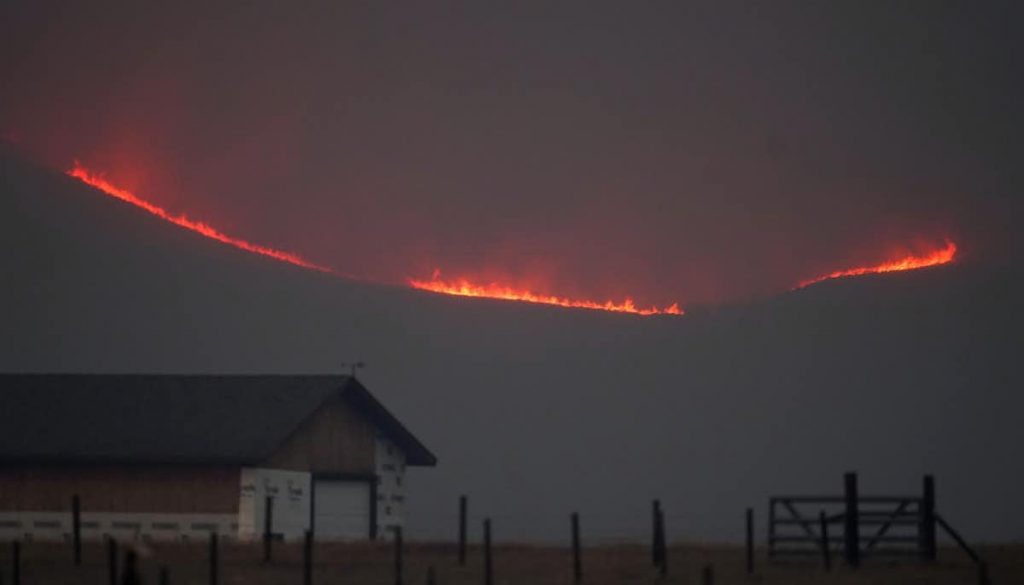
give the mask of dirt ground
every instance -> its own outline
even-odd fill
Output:
[[[642,545],[616,545],[586,548],[583,553],[583,582],[589,585],[666,584],[702,584],[704,566],[712,565],[715,584],[763,584],[970,585],[978,582],[976,567],[957,549],[941,549],[938,562],[928,565],[910,561],[892,562],[869,560],[857,571],[840,566],[827,573],[818,562],[768,563],[759,553],[754,575],[746,575],[742,547],[676,544],[669,548],[669,570],[664,580],[651,565],[649,549]],[[351,544],[322,544],[315,546],[313,584],[395,585],[393,546],[388,544],[355,543]],[[73,566],[71,545],[25,543],[21,545],[21,584],[76,584],[108,585],[107,551],[102,544],[85,544],[82,567]],[[225,585],[302,585],[302,545],[275,545],[271,564],[263,565],[261,546],[236,544],[220,546],[219,583]],[[493,548],[494,585],[570,585],[573,581],[569,548],[505,544]],[[433,567],[437,585],[484,584],[482,551],[478,546],[469,547],[466,567],[458,566],[457,549],[453,544],[407,543],[404,555],[403,584],[427,584],[428,567]],[[209,583],[208,546],[204,544],[147,545],[137,549],[142,584],[159,585],[159,569],[166,566],[171,585],[199,585]],[[988,563],[991,582],[996,585],[1024,585],[1024,544],[980,547],[979,552]],[[0,546],[0,583],[12,584],[12,545]]]

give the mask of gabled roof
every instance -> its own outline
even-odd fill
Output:
[[[330,397],[338,394],[405,452],[408,465],[436,465],[436,457],[393,416],[354,377],[337,375],[152,375],[0,374],[0,463],[111,463],[222,464],[255,465],[264,461]]]

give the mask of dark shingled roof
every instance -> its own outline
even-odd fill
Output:
[[[265,460],[327,399],[337,392],[405,452],[408,465],[435,466],[436,458],[353,377],[336,375],[89,375],[67,374],[0,374],[0,463],[184,463],[257,465]]]

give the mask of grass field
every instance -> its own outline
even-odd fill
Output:
[[[587,548],[583,553],[584,583],[590,585],[665,584],[701,584],[703,566],[714,565],[714,584],[778,584],[965,585],[977,583],[977,571],[970,561],[957,549],[942,549],[937,563],[868,561],[856,571],[840,566],[826,573],[817,562],[767,563],[759,554],[755,575],[746,576],[742,547],[674,544],[669,550],[669,571],[663,580],[651,566],[649,549],[641,545],[615,545]],[[394,585],[395,581],[393,548],[388,544],[357,543],[353,544],[322,544],[315,546],[314,584]],[[109,581],[105,548],[97,543],[83,546],[83,566],[73,567],[71,545],[28,543],[21,548],[21,584],[106,585]],[[219,583],[227,585],[281,585],[302,583],[302,545],[276,545],[270,565],[263,565],[260,545],[225,544],[220,548]],[[567,585],[572,583],[571,556],[569,549],[549,546],[499,545],[493,551],[495,585]],[[425,584],[428,567],[434,567],[437,584],[483,585],[482,549],[470,546],[466,567],[458,566],[456,547],[450,544],[408,543],[404,556],[404,584]],[[160,566],[168,567],[171,584],[201,585],[209,582],[206,544],[167,544],[138,547],[140,573],[143,583],[157,585]],[[1024,545],[984,546],[978,550],[989,563],[991,582],[997,585],[1024,585]],[[0,548],[0,570],[3,585],[12,584],[11,545]]]

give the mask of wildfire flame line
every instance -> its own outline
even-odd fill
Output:
[[[958,248],[954,242],[947,240],[944,248],[938,249],[921,256],[910,255],[899,259],[872,266],[846,269],[837,271],[800,282],[794,289],[800,289],[825,280],[869,274],[913,270],[950,263],[954,260]]]
[[[296,254],[258,245],[226,234],[201,221],[193,220],[184,215],[174,215],[162,208],[140,198],[130,191],[116,186],[107,181],[102,174],[92,172],[83,166],[76,160],[73,167],[65,173],[109,195],[138,207],[164,220],[207,237],[246,251],[266,256],[298,266],[323,272],[333,272],[332,270],[309,261]]]
[[[684,311],[675,303],[663,308],[640,308],[628,297],[619,303],[612,301],[599,302],[585,299],[574,299],[539,293],[496,283],[478,284],[464,278],[444,281],[436,269],[430,280],[408,279],[407,284],[416,289],[449,295],[497,299],[574,308],[626,313],[638,315],[684,315]],[[139,197],[130,191],[113,185],[101,174],[90,171],[76,160],[66,174],[113,197],[128,203],[171,223],[233,247],[305,268],[327,273],[339,274],[332,269],[312,262],[296,254],[252,243],[237,237],[230,236],[203,222],[191,219],[183,214],[175,215],[162,208]],[[957,252],[957,244],[947,239],[945,247],[920,256],[911,255],[877,265],[840,270],[800,282],[793,289],[799,289],[827,280],[869,274],[913,270],[953,262]]]
[[[589,300],[578,300],[555,296],[535,293],[528,290],[514,288],[494,283],[482,284],[475,284],[464,278],[447,281],[441,279],[439,270],[435,270],[431,280],[408,279],[408,284],[417,289],[449,295],[486,298],[552,305],[571,308],[577,308],[628,313],[645,316],[658,314],[683,315],[684,311],[676,303],[664,308],[638,308],[632,299],[627,298],[619,304],[609,300],[603,303]]]
[[[301,267],[338,275],[335,270],[312,262],[296,254],[256,244],[224,233],[204,222],[191,219],[183,214],[175,215],[163,208],[143,199],[130,191],[110,183],[103,174],[91,171],[76,160],[66,174],[111,196],[135,206],[155,216],[196,233],[242,250],[258,254]],[[450,284],[439,281],[439,273],[435,272],[433,280],[427,281],[409,279],[408,284],[418,289],[461,296],[484,297],[554,305],[570,308],[578,308],[630,313],[640,315],[667,314],[683,315],[677,303],[662,309],[655,308],[643,309],[636,307],[633,300],[628,298],[621,303],[608,302],[602,303],[586,300],[576,300],[554,296],[542,295],[493,284],[484,286],[474,285],[465,280]]]

